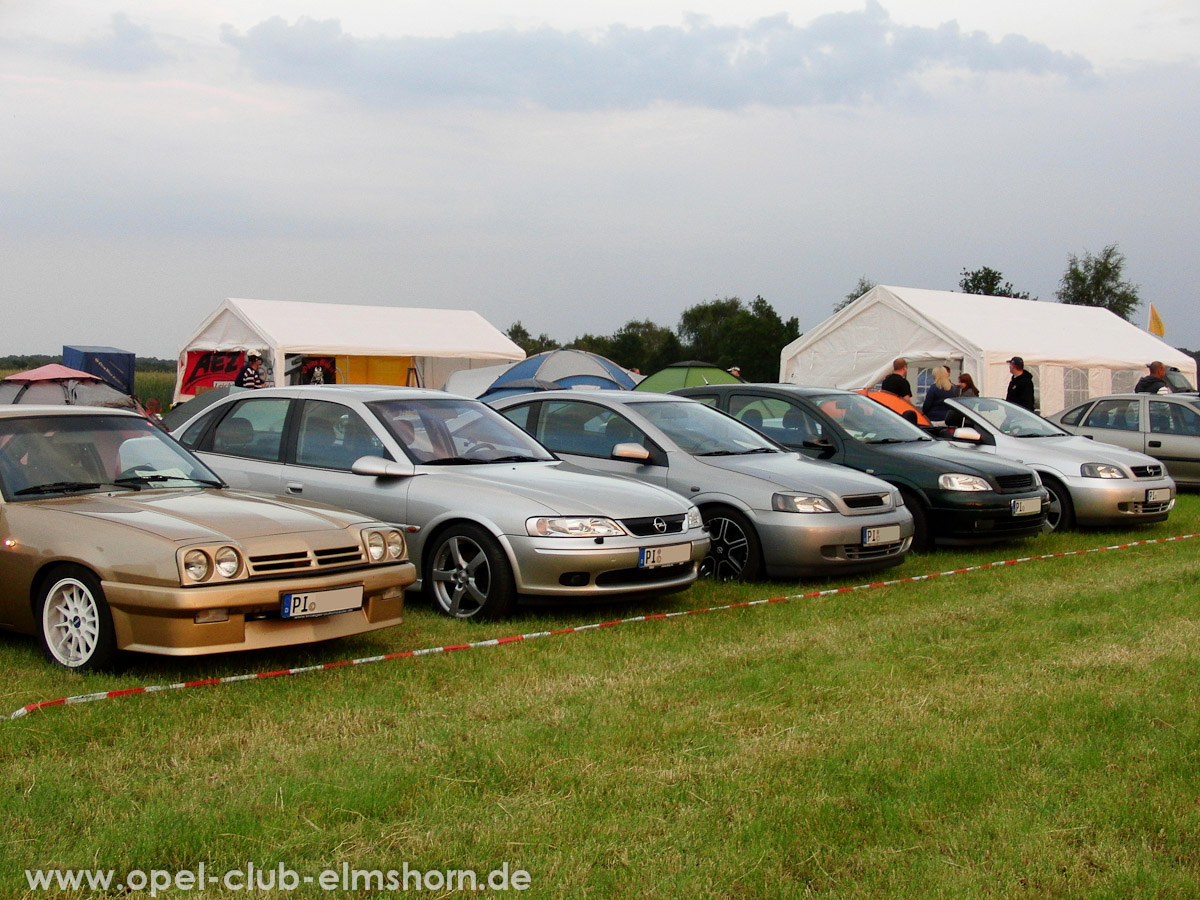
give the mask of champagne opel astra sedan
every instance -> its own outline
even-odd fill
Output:
[[[231,491],[210,469],[137,413],[93,407],[0,406],[0,627],[38,636],[50,661],[78,671],[109,668],[123,650],[184,656],[315,642],[400,624],[405,588],[416,579],[402,532],[392,525],[329,507]]]

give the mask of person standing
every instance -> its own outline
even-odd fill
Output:
[[[1166,370],[1164,363],[1160,361],[1152,361],[1147,367],[1150,373],[1142,377],[1137,383],[1134,389],[1135,393],[1166,394],[1172,393],[1171,385],[1165,380]]]
[[[927,388],[922,406],[922,411],[934,425],[944,425],[951,410],[945,403],[945,400],[957,396],[958,392],[951,382],[949,369],[945,366],[937,366],[932,371],[934,383]]]
[[[883,379],[880,389],[912,401],[912,389],[907,377],[907,364],[905,358],[896,358],[893,363],[893,372]]]
[[[1015,356],[1007,360],[1011,376],[1005,399],[1032,412],[1036,411],[1035,389],[1032,374],[1025,370],[1023,357]]]
[[[980,396],[979,392],[973,381],[972,376],[967,373],[961,373],[958,379],[957,387],[958,389],[958,396],[967,397],[976,397]]]
[[[249,353],[246,357],[246,363],[236,376],[233,383],[233,387],[252,388],[262,388],[267,385],[260,371],[261,359],[259,355],[254,353]]]

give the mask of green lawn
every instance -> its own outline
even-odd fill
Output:
[[[1195,897],[1200,895],[1200,743],[1197,642],[1200,630],[1193,579],[1200,579],[1200,539],[1028,563],[856,592],[663,620],[300,676],[129,697],[45,710],[0,725],[0,897],[57,896],[26,889],[25,868],[206,869],[210,874],[252,863],[313,877],[325,869],[526,870],[531,886],[519,896],[575,898],[756,898]],[[658,601],[578,608],[551,605],[498,624],[462,624],[435,615],[414,595],[405,625],[390,632],[308,649],[181,662],[142,657],[124,676],[80,677],[49,669],[29,639],[0,635],[0,714],[41,699],[294,666],[802,592],[830,585],[798,582],[729,587],[709,583]],[[986,562],[1200,531],[1200,496],[1186,495],[1168,523],[1133,532],[1082,532],[980,550],[914,557],[884,579]],[[313,897],[339,895],[305,884],[274,896]],[[248,896],[211,886],[168,896]],[[455,896],[449,890],[408,891],[417,896]]]

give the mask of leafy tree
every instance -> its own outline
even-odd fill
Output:
[[[1137,286],[1122,279],[1124,266],[1126,261],[1124,255],[1120,253],[1116,244],[1107,245],[1096,257],[1086,250],[1082,260],[1073,254],[1069,256],[1068,267],[1062,278],[1056,294],[1060,302],[1076,305],[1085,305],[1106,308],[1128,321],[1141,303]]]
[[[614,334],[608,337],[586,334],[574,340],[572,346],[602,355],[627,368],[637,368],[642,374],[649,374],[683,358],[680,341],[673,331],[648,320],[630,320]]]
[[[800,334],[798,319],[794,316],[785,322],[765,299],[759,296],[747,306],[737,297],[711,301],[688,308],[682,315],[678,329],[685,356],[709,362],[724,368],[739,366],[743,378],[749,381],[773,382],[778,379],[780,350]]]
[[[834,313],[839,312],[863,295],[872,289],[877,285],[865,276],[860,276],[856,285],[843,299],[836,304],[833,309]]]
[[[1028,292],[1018,292],[1014,290],[1012,284],[1003,280],[1002,274],[998,271],[985,266],[971,272],[963,268],[959,286],[962,292],[966,293],[993,296],[1010,297],[1022,299],[1031,299]]]
[[[506,332],[506,336],[520,347],[530,356],[549,350],[556,349],[561,346],[559,342],[551,338],[544,332],[534,338],[519,320],[512,324]]]

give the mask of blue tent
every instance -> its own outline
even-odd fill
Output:
[[[573,349],[557,349],[537,354],[514,364],[497,377],[483,394],[494,397],[497,390],[503,388],[510,382],[534,379],[553,383],[564,389],[584,387],[619,390],[631,390],[636,382],[625,369],[605,357],[585,351]]]

